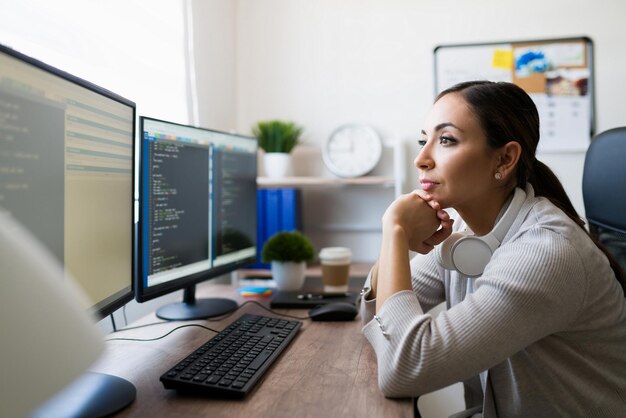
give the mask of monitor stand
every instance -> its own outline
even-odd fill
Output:
[[[162,319],[169,320],[183,320],[204,319],[222,315],[236,310],[238,306],[237,302],[233,300],[224,298],[208,298],[196,300],[195,295],[195,285],[184,288],[183,302],[169,304],[157,309],[156,316]]]
[[[124,408],[134,401],[136,394],[136,389],[134,385],[125,379],[116,376],[93,372],[87,372],[58,394],[38,408],[29,418],[60,417],[89,418],[98,418],[110,415]]]

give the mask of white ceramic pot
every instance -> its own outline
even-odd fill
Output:
[[[264,154],[264,165],[266,176],[272,178],[278,178],[285,177],[289,175],[291,170],[291,155],[287,153],[270,152]]]
[[[291,291],[298,290],[303,286],[305,278],[306,262],[285,262],[271,261],[271,272],[277,288],[280,290]]]

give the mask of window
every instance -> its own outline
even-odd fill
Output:
[[[0,43],[110,90],[137,103],[137,114],[184,123],[190,122],[187,95],[187,65],[185,55],[184,1],[162,0],[143,1],[139,0],[26,0],[17,2],[12,0],[0,0]]]

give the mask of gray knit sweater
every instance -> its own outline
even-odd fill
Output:
[[[460,381],[465,382],[467,408],[482,404],[483,417],[626,417],[626,300],[606,258],[581,229],[545,198],[535,198],[532,187],[528,185],[526,201],[500,247],[494,253],[482,276],[473,279],[442,269],[435,261],[434,254],[418,255],[411,260],[413,291],[401,291],[389,297],[375,318],[375,300],[364,297],[362,304],[363,332],[375,350],[378,362],[378,379],[381,390],[388,397],[418,396]],[[444,300],[449,308],[434,317],[427,312]],[[458,218],[453,229],[460,230],[467,226]]]

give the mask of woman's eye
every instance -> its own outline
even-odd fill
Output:
[[[439,143],[443,145],[449,145],[457,141],[453,138],[445,136],[441,136],[439,139]]]
[[[427,142],[426,139],[420,139],[419,141],[418,139],[418,144],[420,147],[424,147],[425,146]]]

